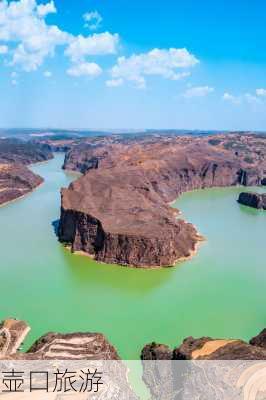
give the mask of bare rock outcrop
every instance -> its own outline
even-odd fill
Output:
[[[0,163],[0,205],[4,204],[21,197],[29,193],[43,182],[43,178],[35,174],[31,171],[25,165],[21,164],[16,164],[10,163],[6,164]]]
[[[168,205],[182,193],[199,188],[220,187],[238,185],[260,185],[264,177],[266,168],[265,153],[266,139],[252,135],[231,135],[209,137],[165,137],[149,138],[129,143],[123,142],[77,145],[66,155],[64,168],[81,171],[85,175],[62,191],[61,214],[59,229],[59,240],[69,245],[73,251],[82,251],[100,261],[138,267],[153,267],[172,266],[178,261],[190,257],[195,251],[198,243],[202,238],[197,232],[194,226],[176,217],[176,211]]]
[[[27,165],[48,160],[52,158],[53,156],[51,152],[43,149],[37,144],[29,142],[24,142],[17,139],[0,139],[0,205],[7,203],[18,198],[22,197],[33,190],[43,182],[43,180],[40,176],[35,174],[27,168]]]
[[[240,204],[248,206],[254,208],[258,209],[262,209],[266,210],[266,194],[260,194],[252,192],[241,192],[239,196],[238,201]]]
[[[266,349],[265,330],[252,339],[248,343],[242,340],[234,339],[215,339],[208,337],[204,337],[196,339],[192,337],[186,338],[180,346],[172,350],[167,346],[162,344],[158,344],[154,342],[145,346],[142,350],[141,355],[141,360],[221,360],[266,360]]]
[[[22,141],[18,139],[0,139],[0,163],[13,163],[27,165],[34,163],[45,161],[54,157],[51,151],[47,149],[45,149],[40,145],[31,141]]]
[[[20,351],[20,347],[30,330],[29,326],[26,322],[13,319],[7,319],[0,324],[0,359],[42,360],[118,360],[120,359],[116,350],[108,341],[102,333],[77,333],[63,334],[50,332],[37,340],[26,353]]]

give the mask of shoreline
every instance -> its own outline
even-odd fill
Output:
[[[145,270],[159,270],[177,267],[180,263],[191,260],[195,256],[196,256],[202,243],[207,241],[207,239],[197,231],[195,225],[188,222],[185,219],[184,222],[188,224],[193,225],[197,233],[197,239],[195,243],[194,248],[191,248],[188,256],[184,256],[179,258],[175,260],[173,264],[165,265],[138,266],[130,264],[108,263],[108,262],[96,260],[94,255],[86,252],[82,250],[72,251],[71,245],[65,244],[59,242],[64,248],[72,254],[78,256],[86,257],[95,262],[101,264],[109,266],[115,266],[121,268],[125,268]]]
[[[36,190],[41,186],[44,184],[44,180],[34,188],[28,192],[23,194],[23,195],[17,197],[13,199],[6,202],[0,204],[0,208],[13,203],[19,200],[24,198],[32,193]]]
[[[0,207],[4,207],[5,206],[13,203],[31,194],[45,183],[45,181],[43,177],[39,175],[42,180],[42,182],[35,187],[33,189],[26,193],[13,199],[12,199],[0,204]],[[53,157],[50,159],[45,160],[36,162],[37,163],[31,163],[25,166],[31,170],[31,166],[32,167],[46,163],[54,159],[54,154]],[[36,172],[31,171],[34,173]]]

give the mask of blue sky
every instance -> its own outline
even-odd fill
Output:
[[[187,0],[143,1],[101,0],[58,0],[50,1],[19,0],[0,2],[0,127],[116,128],[155,128],[257,130],[266,130],[266,4],[264,0],[205,1]]]

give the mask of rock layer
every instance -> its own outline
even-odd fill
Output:
[[[55,359],[58,360],[118,360],[120,359],[116,350],[108,341],[103,334],[97,333],[77,333],[63,334],[51,332],[43,336],[35,342],[29,350],[25,354],[19,351],[20,346],[31,329],[26,322],[13,319],[4,320],[0,325],[0,359],[45,360]]]
[[[201,238],[194,226],[180,219],[176,219],[176,211],[168,205],[182,193],[191,190],[216,186],[220,187],[238,185],[259,185],[263,181],[266,168],[265,159],[266,138],[251,135],[223,135],[212,137],[177,137],[173,138],[163,137],[142,140],[129,143],[112,143],[96,145],[76,146],[67,154],[64,167],[80,171],[86,174],[62,191],[61,215],[59,227],[59,240],[71,246],[72,251],[82,251],[100,261],[138,267],[171,266],[177,262],[191,256],[195,252],[197,244]]]

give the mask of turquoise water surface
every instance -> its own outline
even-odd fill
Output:
[[[61,170],[63,155],[58,153],[52,161],[31,167],[33,171],[44,177],[45,183],[31,194],[0,209],[0,291],[1,295],[0,318],[14,317],[26,320],[32,329],[25,347],[30,345],[37,337],[49,331],[98,331],[104,333],[116,347],[122,358],[138,359],[142,347],[153,340],[173,346],[177,345],[187,336],[231,337],[248,339],[266,326],[265,294],[266,290],[266,264],[265,260],[266,234],[266,212],[254,210],[240,205],[235,201],[242,188],[200,190],[182,195],[175,204],[182,212],[184,218],[194,223],[207,240],[200,246],[198,254],[191,260],[180,264],[173,268],[157,270],[141,270],[97,263],[84,256],[73,255],[57,241],[52,223],[60,217],[60,188],[67,186],[76,177]]]

